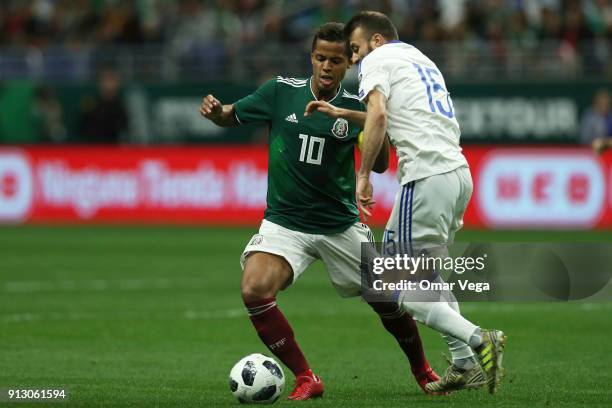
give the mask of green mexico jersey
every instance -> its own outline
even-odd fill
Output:
[[[307,117],[303,115],[307,104],[316,99],[310,88],[310,79],[278,77],[267,82],[252,94],[234,103],[235,117],[240,123],[267,122],[270,128],[267,204],[264,218],[289,229],[314,234],[329,234],[342,232],[359,220],[355,197],[355,175],[354,150],[361,128],[343,119],[334,119],[317,111]],[[329,102],[334,106],[361,111],[365,109],[356,97],[340,87],[338,94]]]

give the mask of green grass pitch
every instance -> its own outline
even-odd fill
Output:
[[[65,387],[70,391],[69,401],[61,404],[5,404],[11,407],[27,406],[112,407],[191,407],[238,406],[226,385],[230,367],[240,358],[252,352],[268,352],[257,337],[244,313],[239,294],[239,254],[255,229],[220,229],[161,227],[1,227],[0,232],[0,388]],[[612,302],[595,304],[563,303],[515,304],[463,304],[464,315],[485,327],[503,328],[509,336],[505,360],[507,376],[497,395],[489,396],[484,390],[458,393],[443,398],[423,395],[412,379],[404,356],[367,305],[355,299],[345,300],[336,296],[320,263],[315,264],[294,287],[279,295],[279,303],[294,328],[298,339],[313,368],[326,382],[326,395],[320,400],[298,403],[279,400],[278,406],[339,407],[464,407],[487,406],[545,407],[612,406]],[[463,231],[457,240],[612,240],[610,233],[491,233]],[[445,345],[438,334],[420,325],[429,360],[439,373],[443,372]],[[290,378],[284,397],[292,386]]]

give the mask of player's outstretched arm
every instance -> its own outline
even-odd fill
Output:
[[[373,196],[373,188],[369,178],[372,170],[386,138],[387,123],[386,100],[386,96],[377,90],[373,90],[368,94],[367,101],[367,115],[364,127],[364,139],[361,154],[361,160],[360,167],[357,178],[357,185],[356,192],[359,205],[366,219],[370,216],[372,207],[375,203]]]
[[[373,166],[372,171],[379,173],[384,173],[388,169],[389,163],[389,156],[390,142],[387,134],[383,140],[383,144],[380,151],[377,156]],[[359,134],[357,146],[361,152],[363,145],[363,139],[364,135],[363,131]]]
[[[366,112],[339,108],[332,105],[325,101],[310,101],[306,107],[304,114],[304,116],[309,116],[313,111],[318,111],[327,115],[333,118],[343,118],[357,125],[362,128],[364,127],[367,114]],[[385,137],[380,151],[377,156],[374,164],[372,170],[378,173],[383,173],[388,169],[389,157],[389,145],[388,138]],[[361,149],[361,142],[357,145]]]
[[[352,123],[357,125],[361,128],[363,128],[366,118],[366,113],[361,111],[345,109],[336,107],[325,101],[310,101],[305,109],[304,116],[309,116],[312,112],[317,111],[325,114],[333,118],[343,118]]]
[[[372,170],[377,173],[384,173],[388,169],[389,163],[389,153],[390,145],[389,140],[387,135],[385,135],[383,143],[374,163]]]
[[[361,160],[359,172],[359,177],[368,177],[373,168],[378,156],[385,150],[388,156],[388,143],[386,135],[387,125],[386,99],[385,95],[375,89],[369,93],[367,100],[367,116],[364,127],[364,138],[361,151]],[[381,149],[386,145],[386,149]]]
[[[210,94],[204,97],[200,106],[200,114],[204,117],[210,120],[218,126],[223,127],[233,127],[239,124],[235,118],[233,105],[222,105],[220,101]]]

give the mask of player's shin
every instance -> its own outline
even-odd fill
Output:
[[[453,365],[457,368],[465,370],[469,370],[478,364],[473,352],[469,345],[462,341],[448,334],[441,334],[447,344],[451,355]],[[459,305],[455,296],[451,290],[443,290],[440,294],[440,298],[446,300],[450,308],[454,310],[457,313],[461,315]],[[434,282],[443,284],[444,282],[439,275]]]
[[[477,360],[475,358],[472,350],[467,344],[456,338],[449,335],[443,334],[442,336],[448,346],[451,356],[453,364],[458,368],[468,370],[478,364]],[[460,313],[459,306],[456,301],[449,301],[448,303],[450,307],[458,313]]]
[[[428,366],[416,323],[409,314],[402,309],[395,303],[378,303],[374,302],[369,304],[379,316],[384,327],[396,340],[409,361],[412,369],[413,373],[419,373],[425,370]]]
[[[428,301],[424,302],[408,301],[402,300],[402,307],[408,312],[413,315],[414,318],[432,328],[444,334],[449,335],[469,345],[473,348],[477,346],[482,341],[478,337],[480,330],[477,326],[470,322],[450,307],[446,301]]]
[[[275,297],[254,301],[245,302],[249,317],[259,336],[262,341],[274,355],[284,363],[296,376],[309,370],[309,366],[302,352],[295,339],[293,330],[283,314],[277,306]]]
[[[416,323],[409,314],[404,311],[397,303],[383,302],[371,302],[370,305],[379,316],[383,325],[388,332],[394,336],[400,347],[410,362],[412,372],[419,386],[426,392],[428,392],[425,387],[428,383],[436,381],[440,379],[430,366],[425,356],[423,347]]]

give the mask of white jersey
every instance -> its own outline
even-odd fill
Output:
[[[398,41],[386,44],[374,50],[363,59],[359,68],[359,99],[364,100],[372,90],[378,90],[387,97],[387,130],[391,143],[396,147],[398,158],[398,179],[401,184],[448,172],[468,164],[459,147],[460,132],[459,125],[455,117],[453,105],[443,77],[434,63],[416,48],[410,45]]]

